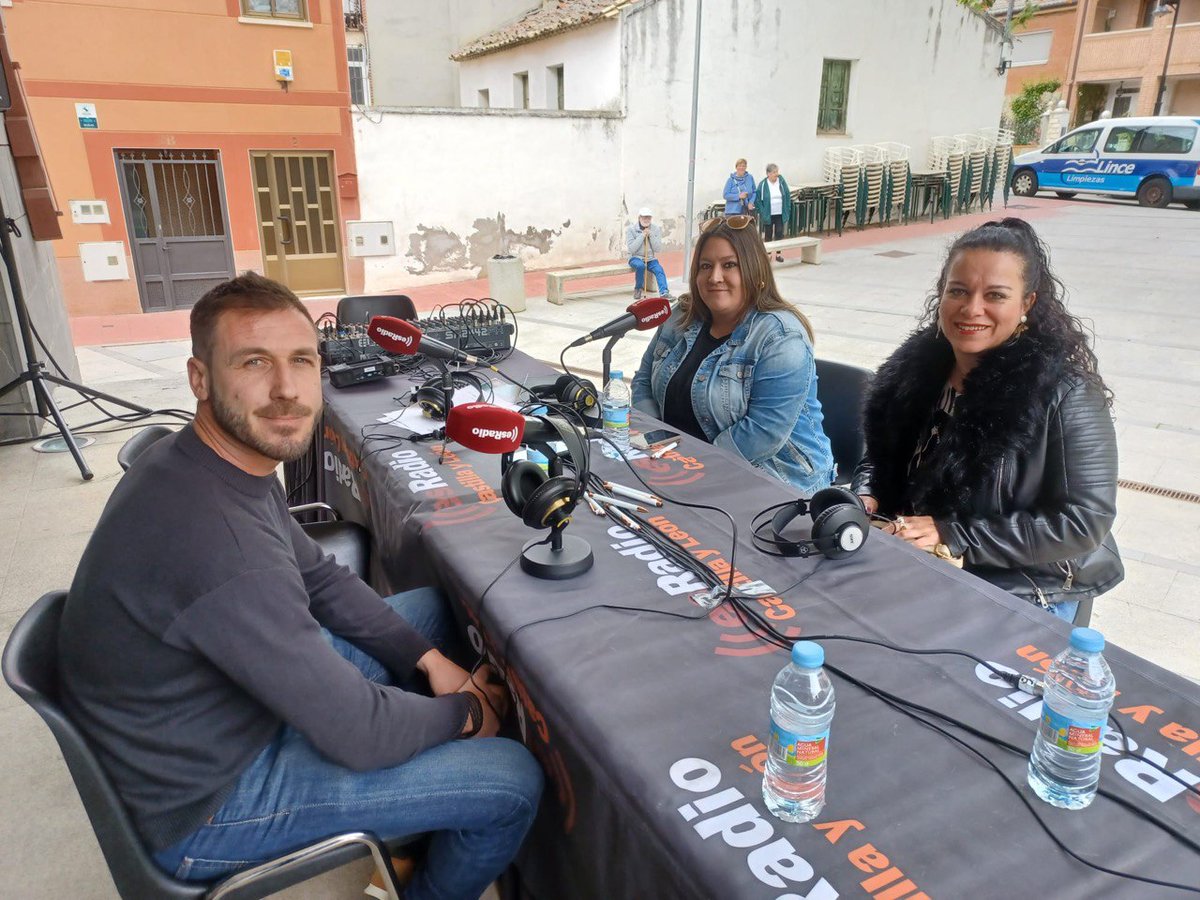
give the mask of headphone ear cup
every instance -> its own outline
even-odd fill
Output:
[[[847,504],[865,510],[861,498],[852,492],[842,487],[831,486],[817,491],[809,501],[809,513],[815,521],[827,510],[837,505]]]
[[[501,488],[503,499],[511,512],[524,520],[530,500],[539,488],[543,486],[548,479],[548,474],[535,463],[527,460],[521,460],[511,464],[502,475]]]
[[[561,402],[580,411],[591,409],[598,403],[598,395],[595,385],[590,381],[567,374],[562,374],[556,381],[554,385],[554,393]]]
[[[847,557],[856,552],[865,542],[869,529],[869,520],[860,502],[855,504],[847,503],[838,503],[830,506],[813,518],[812,538],[819,550],[829,559],[839,559]],[[824,492],[823,491],[814,496],[812,503]],[[843,490],[834,488],[825,490]]]
[[[522,518],[525,524],[532,528],[553,528],[567,523],[576,504],[574,479],[566,476],[555,476],[547,479],[533,491],[524,507]]]
[[[435,419],[444,419],[446,415],[446,405],[445,392],[442,387],[440,380],[432,380],[424,383],[417,390],[414,396],[415,401],[428,416]]]

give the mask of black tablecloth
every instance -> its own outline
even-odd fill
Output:
[[[837,676],[837,712],[832,726],[827,805],[815,823],[784,824],[767,813],[761,795],[771,682],[787,656],[746,631],[727,607],[704,617],[688,596],[699,584],[675,572],[639,537],[581,508],[567,531],[591,543],[596,565],[581,578],[558,582],[537,580],[510,564],[534,533],[508,511],[498,493],[500,459],[451,446],[438,466],[439,445],[362,442],[402,389],[394,383],[327,392],[320,455],[324,495],[344,513],[370,526],[376,539],[381,591],[438,583],[456,605],[473,642],[499,663],[517,700],[521,734],[547,772],[547,792],[519,866],[526,885],[537,898],[874,898],[1059,896],[1176,897],[1183,893],[1098,873],[1057,850],[1013,791],[974,754]],[[725,452],[691,439],[661,461],[637,460],[642,476],[668,497],[724,507],[737,521],[736,570],[775,591],[760,600],[762,612],[791,636],[856,635],[922,648],[958,648],[1034,676],[1067,644],[1068,624],[889,536],[874,531],[863,550],[845,561],[782,559],[756,552],[748,538],[752,513],[791,496],[790,489]],[[1200,687],[1110,644],[1104,651],[1118,683],[1117,714],[1137,749],[1132,760],[1106,751],[1101,786],[1200,843],[1200,800],[1141,761],[1143,755],[1194,781],[1200,769]],[[851,675],[1025,748],[1031,747],[1040,703],[960,657],[908,655],[838,640],[824,640],[828,661]],[[1105,796],[1082,812],[1063,812],[1039,802],[1024,783],[1027,759],[950,728],[1000,766],[1069,848],[1100,865],[1169,881],[1200,885],[1200,854]],[[733,531],[720,513],[669,505],[651,521],[719,573],[728,571]],[[593,468],[609,479],[633,485],[628,469],[593,452]],[[534,372],[541,365],[517,354],[505,371]],[[656,614],[653,610],[700,616],[691,622]],[[639,608],[635,612],[598,608],[599,603]]]

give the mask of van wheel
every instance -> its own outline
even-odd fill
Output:
[[[1140,205],[1148,207],[1159,208],[1166,207],[1172,200],[1172,190],[1170,182],[1161,177],[1153,177],[1143,182],[1137,192],[1137,199]]]
[[[1060,198],[1065,199],[1070,199],[1076,196],[1077,192],[1069,191],[1055,191],[1056,195]]]
[[[1038,181],[1035,171],[1028,169],[1021,169],[1014,174],[1012,182],[1012,188],[1015,195],[1023,197],[1030,197],[1035,195],[1038,190]]]

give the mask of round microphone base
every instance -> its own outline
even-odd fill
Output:
[[[521,557],[521,567],[523,571],[535,577],[550,580],[563,580],[575,577],[588,571],[593,566],[594,560],[593,552],[587,541],[576,536],[561,534],[562,548],[557,550],[539,540],[532,540],[524,546]]]

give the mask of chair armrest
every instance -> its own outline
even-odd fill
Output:
[[[313,512],[324,512],[329,513],[333,521],[340,521],[341,517],[337,510],[329,504],[322,502],[313,502],[290,507],[289,506],[288,511],[291,515],[296,516],[306,513]]]

